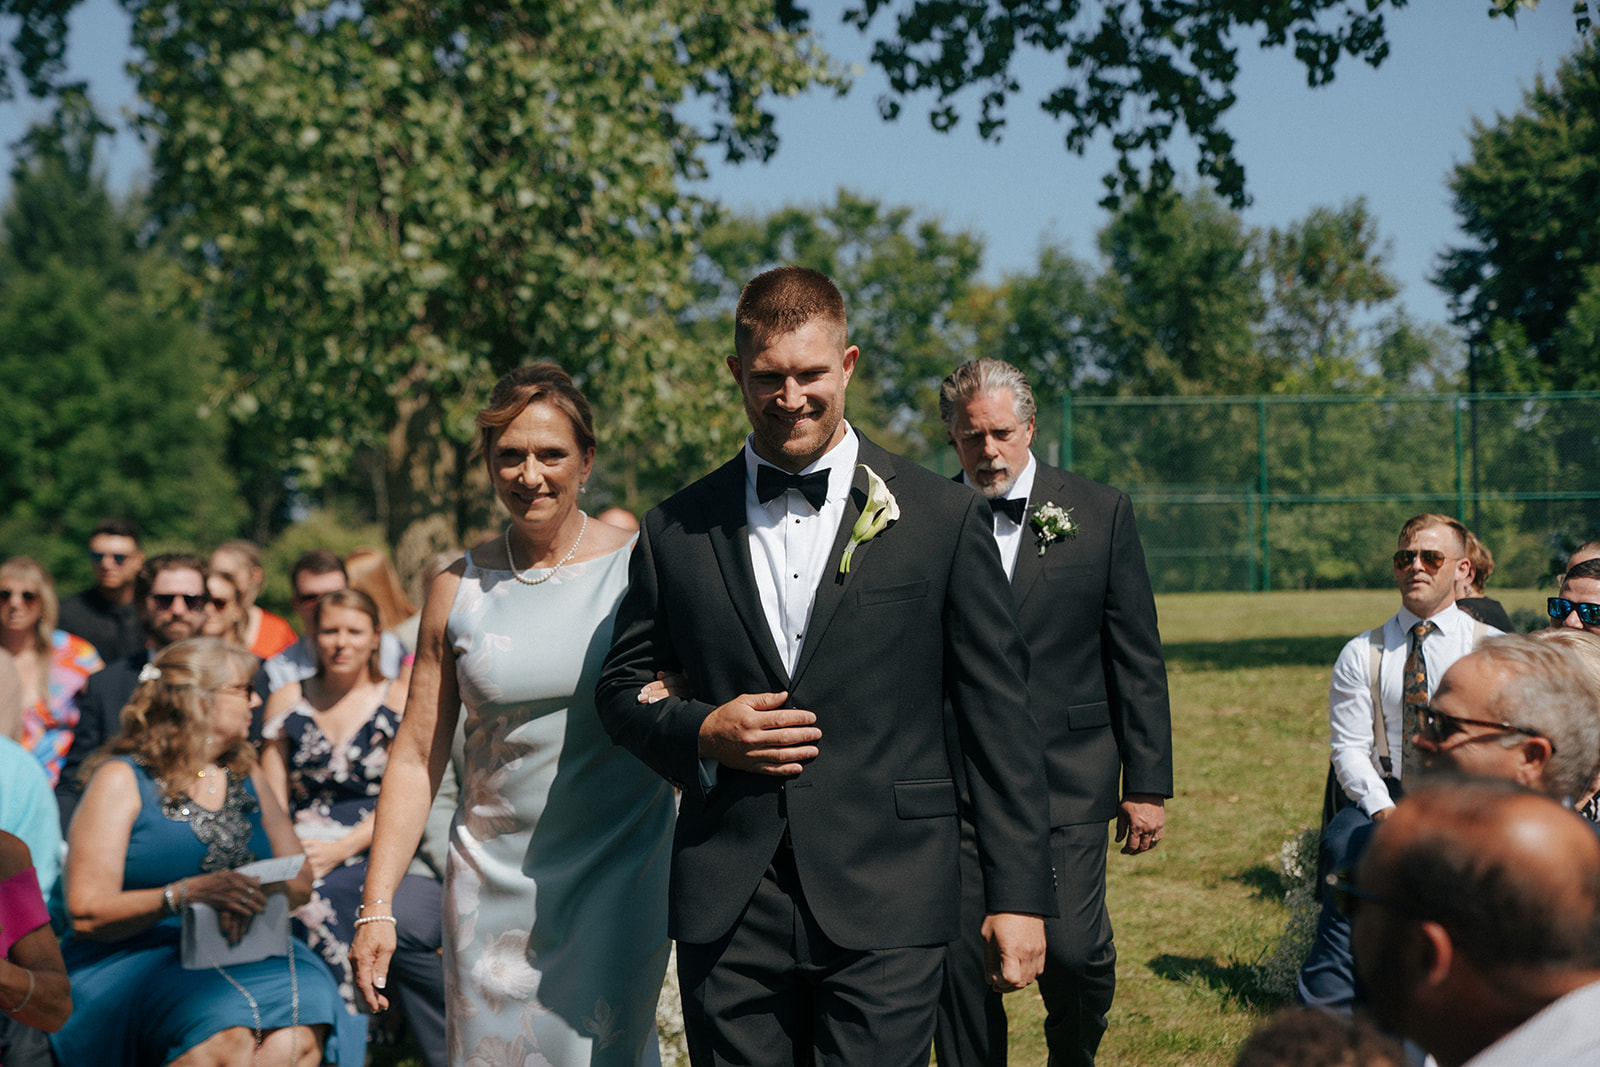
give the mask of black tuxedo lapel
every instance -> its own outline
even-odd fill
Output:
[[[834,617],[864,559],[870,554],[871,542],[857,545],[853,555],[850,573],[840,574],[843,553],[867,499],[868,479],[861,465],[869,466],[892,488],[894,473],[892,457],[859,434],[858,468],[853,472],[851,488],[834,542],[814,597],[808,630],[795,671],[795,680],[803,674],[822,635]]]
[[[1039,531],[1032,521],[1032,516],[1036,508],[1053,498],[1055,486],[1046,477],[1046,472],[1042,465],[1037,465],[1033,487],[1030,493],[1016,562],[1013,569],[1012,588],[1015,603],[1019,610],[1043,571],[1044,558],[1039,549]]]
[[[709,537],[729,598],[746,630],[753,650],[772,677],[787,682],[788,676],[767,623],[754,577],[749,545],[748,517],[745,506],[746,461],[742,450],[736,457],[717,472],[715,485],[709,488]]]

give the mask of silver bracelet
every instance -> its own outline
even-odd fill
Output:
[[[372,916],[365,916],[355,919],[353,925],[357,927],[371,923],[387,923],[397,925],[397,919],[392,915],[376,915]]]
[[[163,888],[163,906],[167,913],[173,915],[178,914],[178,908],[175,899],[173,885],[170,883]]]
[[[358,916],[364,913],[366,907],[375,907],[389,902],[380,898],[372,901],[363,903],[358,906],[357,912]]]
[[[4,1010],[9,1014],[15,1015],[21,1012],[27,1006],[35,992],[35,977],[33,971],[27,968],[23,968],[28,976],[28,988],[25,996],[19,1004]]]

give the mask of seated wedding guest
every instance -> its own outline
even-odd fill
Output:
[[[213,571],[206,578],[207,599],[204,619],[200,631],[202,635],[217,637],[240,647],[248,647],[244,639],[246,618],[242,592],[235,580],[224,573]]]
[[[378,607],[365,592],[342,588],[322,595],[313,613],[311,629],[319,656],[316,675],[273,692],[269,705],[263,761],[266,780],[280,801],[285,801],[316,881],[311,901],[297,912],[307,940],[337,980],[348,1009],[337,1030],[341,1062],[360,1062],[366,1042],[368,1016],[359,1010],[348,951],[360,910],[376,803],[392,739],[406,698],[402,687],[383,677],[377,663],[380,638]],[[442,887],[434,879],[407,875],[392,900],[397,926],[407,924],[412,913],[439,915]],[[444,1003],[442,962],[435,945],[424,948],[420,969],[405,960],[402,971],[422,971],[421,989],[398,984],[403,1006],[409,996]],[[434,1053],[429,1063],[446,1063],[442,1016],[438,1033],[417,1032],[418,1043]],[[407,1016],[426,1028],[430,1012]]]
[[[1516,632],[1512,622],[1501,603],[1485,596],[1485,586],[1495,567],[1492,552],[1469,530],[1466,535],[1467,555],[1471,570],[1467,576],[1458,579],[1456,591],[1456,607],[1471,617],[1504,632]]]
[[[1255,1029],[1240,1050],[1233,1067],[1406,1067],[1405,1051],[1398,1042],[1383,1033],[1365,1016],[1350,1017],[1306,1008],[1285,1008]]]
[[[0,830],[0,1013],[0,1061],[13,1067],[50,1067],[50,1053],[45,1033],[59,1030],[72,1011],[72,998],[66,967],[49,918],[29,848],[18,837]]]
[[[225,1064],[267,1063],[310,1067],[323,1062],[323,1045],[342,1009],[335,984],[316,956],[284,930],[285,954],[221,968],[183,969],[180,952],[183,911],[201,902],[218,912],[220,926],[231,941],[247,932],[274,893],[286,893],[291,907],[309,900],[312,876],[309,862],[289,881],[265,885],[234,868],[259,860],[302,853],[291,822],[261,775],[248,736],[254,695],[250,683],[255,657],[218,639],[199,637],[174,643],[156,654],[122,716],[122,732],[87,764],[90,778],[70,834],[66,896],[73,925],[62,948],[79,1008],[51,1042],[60,1064],[170,1063]]]
[[[1559,596],[1549,598],[1547,602],[1552,628],[1561,627],[1583,630],[1600,635],[1600,558],[1589,558],[1571,566],[1563,578]]]
[[[104,665],[97,651],[88,642],[57,627],[58,605],[53,579],[43,567],[29,557],[17,556],[0,563],[0,646],[11,654],[22,684],[23,718],[22,744],[44,768],[53,787],[58,780],[79,719],[78,700],[88,677]]]
[[[348,587],[348,578],[343,563],[337,555],[325,548],[305,552],[291,567],[290,581],[294,596],[294,607],[302,622],[302,636],[293,644],[267,662],[264,667],[269,691],[273,693],[289,684],[301,681],[314,675],[318,669],[312,616],[321,595]],[[383,634],[380,647],[380,667],[385,678],[398,679],[403,686],[409,681],[410,667],[404,646],[392,634]]]
[[[358,590],[370,596],[378,608],[381,631],[395,635],[405,647],[407,655],[415,655],[415,627],[410,630],[410,641],[400,627],[409,620],[418,617],[418,610],[407,595],[400,576],[386,554],[380,549],[361,545],[345,557],[344,563],[350,588]]]
[[[22,721],[23,711],[21,678],[11,653],[0,647],[0,735],[20,744],[22,733]]]
[[[1560,628],[1534,632],[1530,636],[1561,648],[1572,656],[1574,662],[1585,670],[1595,691],[1600,693],[1600,637],[1583,630]],[[1573,807],[1592,823],[1600,824],[1600,767],[1597,767],[1588,792],[1574,801]]]
[[[244,642],[251,652],[266,661],[284,650],[297,641],[297,635],[286,619],[260,607],[256,602],[265,580],[260,548],[253,542],[241,538],[225,542],[212,551],[208,568],[213,572],[224,574],[232,580],[241,592],[246,617]]]
[[[43,896],[50,902],[60,874],[62,841],[57,805],[44,771],[27,751],[9,738],[0,738],[0,829],[19,837],[31,852]]]
[[[1575,1067],[1600,1063],[1600,842],[1587,824],[1552,799],[1500,781],[1484,780],[1411,790],[1391,818],[1378,827],[1352,879],[1333,881],[1331,895],[1350,917],[1355,958],[1373,1015],[1387,1028],[1416,1043],[1442,1067]]]
[[[140,672],[160,650],[182,639],[198,636],[205,619],[207,570],[204,560],[185,553],[166,553],[148,559],[135,579],[135,600],[145,631],[145,645],[126,658],[113,662],[90,677],[79,699],[80,714],[73,743],[67,754],[55,794],[61,811],[62,833],[66,833],[83,788],[82,766],[102,745],[120,732],[123,708],[138,687]]]
[[[120,519],[107,519],[95,524],[88,543],[89,555],[94,571],[95,585],[62,601],[59,614],[59,627],[80,637],[95,647],[105,661],[110,662],[132,653],[142,644],[142,630],[134,605],[134,579],[144,562],[137,523]]]
[[[1538,791],[1556,800],[1571,803],[1589,794],[1600,759],[1600,693],[1573,652],[1531,635],[1510,635],[1493,638],[1449,667],[1428,704],[1416,710],[1420,728],[1413,738],[1421,781],[1441,775],[1501,779]],[[1297,998],[1301,1003],[1334,1011],[1349,1011],[1357,999],[1348,920],[1325,900],[1310,952],[1298,978]],[[1369,844],[1373,823],[1343,811],[1325,828],[1323,845],[1329,871],[1353,867]]]

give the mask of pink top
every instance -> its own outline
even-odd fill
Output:
[[[7,956],[15,943],[49,922],[49,917],[40,889],[35,868],[30,866],[0,882],[0,956]]]

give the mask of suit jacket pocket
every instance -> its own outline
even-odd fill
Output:
[[[1069,728],[1075,730],[1087,729],[1108,726],[1110,722],[1109,707],[1105,701],[1093,703],[1069,706],[1067,712]]]
[[[893,783],[897,816],[902,819],[914,819],[952,816],[957,813],[957,798],[953,779],[942,779],[899,781]]]
[[[923,579],[913,582],[873,588],[861,588],[857,594],[857,605],[862,606],[890,603],[926,598],[928,590],[928,579]]]

